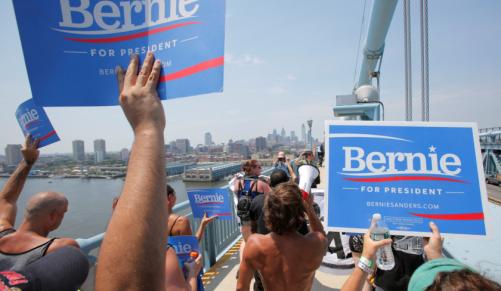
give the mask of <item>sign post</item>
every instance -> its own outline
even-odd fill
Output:
[[[326,202],[327,226],[332,230],[350,232],[365,232],[370,223],[370,219],[373,213],[381,213],[393,234],[424,236],[429,235],[428,221],[433,221],[439,226],[441,233],[451,236],[487,236],[486,213],[487,194],[483,172],[477,126],[471,123],[400,122],[355,121],[326,121],[327,198]]]

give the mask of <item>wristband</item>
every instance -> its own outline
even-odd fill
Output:
[[[372,268],[374,263],[372,262],[374,261],[370,260],[363,256],[361,256],[359,260],[360,261],[361,261],[370,268]]]
[[[372,268],[373,262],[369,260],[362,256],[359,261],[357,265],[362,271],[368,274],[372,274],[373,273],[373,269]]]

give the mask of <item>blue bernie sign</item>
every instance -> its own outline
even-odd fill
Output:
[[[338,231],[355,232],[365,232],[369,225],[373,213],[380,213],[393,234],[429,236],[428,222],[434,221],[442,233],[451,236],[462,236],[466,235],[487,236],[486,211],[487,196],[476,123],[449,123],[342,121],[326,121],[327,198],[326,207],[328,228]]]
[[[102,106],[118,104],[117,84],[115,70],[117,64],[126,69],[132,54],[138,54],[142,60],[149,50],[164,64],[158,90],[161,100],[223,91],[225,4],[225,0],[154,0],[138,1],[102,0],[65,0],[53,1],[23,0],[13,1],[30,83],[35,102],[41,106]]]
[[[229,194],[227,189],[216,188],[212,189],[204,189],[188,190],[187,192],[193,214],[195,218],[202,218],[205,212],[209,216],[217,216],[221,219],[227,220],[232,219],[232,210],[230,204],[230,199]]]
[[[40,148],[59,141],[60,140],[50,121],[43,108],[38,106],[34,103],[32,99],[30,99],[20,104],[15,114],[22,131],[25,136],[31,134],[33,138],[40,140],[39,147]]]
[[[175,251],[182,266],[190,257],[190,252],[195,251],[200,253],[198,239],[194,236],[168,236],[168,243]]]

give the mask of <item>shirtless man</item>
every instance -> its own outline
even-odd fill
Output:
[[[49,233],[59,227],[68,208],[68,202],[64,195],[54,192],[45,192],[37,193],[28,200],[23,221],[16,230],[14,226],[17,210],[17,201],[21,193],[28,174],[39,155],[38,142],[27,136],[22,152],[23,158],[18,167],[10,177],[0,192],[0,270],[19,270],[49,253],[66,246],[79,247],[76,241],[70,238],[62,238],[52,239],[48,238]]]
[[[312,204],[312,195],[308,201],[303,202],[300,189],[294,184],[285,183],[278,186],[265,199],[265,224],[272,232],[266,235],[253,234],[248,239],[240,266],[240,275],[237,285],[237,290],[248,290],[254,271],[258,271],[263,278],[265,290],[311,290],[315,272],[320,265],[327,248],[327,239],[321,223],[315,214]],[[305,211],[309,220],[311,232],[304,236],[298,233],[297,229],[304,220]]]

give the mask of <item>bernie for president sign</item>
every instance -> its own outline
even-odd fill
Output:
[[[477,128],[475,124],[465,123],[446,123],[343,121],[326,121],[327,196],[326,204],[327,218],[327,225],[331,230],[351,232],[365,232],[369,225],[372,213],[380,213],[393,234],[429,236],[430,232],[428,225],[433,220],[443,234],[461,236],[466,235],[487,236],[485,210],[486,212],[487,195],[483,171]]]
[[[34,103],[32,99],[30,99],[20,104],[15,114],[24,136],[31,135],[35,139],[39,139],[39,148],[41,148],[56,142],[60,140],[49,119],[43,108],[38,106]]]
[[[158,90],[161,99],[168,99],[222,91],[223,87],[225,0],[155,0],[133,1],[106,0],[53,0],[47,1],[31,0],[13,1],[30,83],[35,102],[40,106],[100,106],[117,104],[117,84],[115,76],[115,69],[118,64],[126,69],[131,55],[138,54],[142,60],[149,50],[162,62],[163,68]]]

